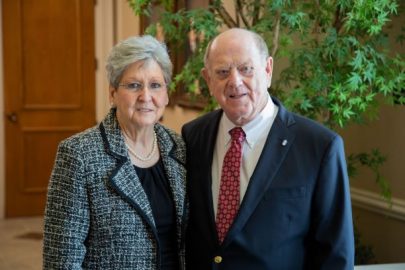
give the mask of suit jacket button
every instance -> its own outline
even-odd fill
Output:
[[[222,257],[220,256],[215,256],[214,258],[214,262],[218,264],[222,262]]]

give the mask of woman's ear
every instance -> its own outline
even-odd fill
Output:
[[[111,107],[115,107],[116,105],[114,101],[114,96],[117,90],[118,89],[116,89],[110,85],[109,88],[109,99],[110,105]]]

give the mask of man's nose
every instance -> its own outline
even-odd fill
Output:
[[[230,73],[229,80],[229,85],[235,87],[237,87],[241,85],[243,80],[241,75],[237,69],[236,68],[232,68]]]

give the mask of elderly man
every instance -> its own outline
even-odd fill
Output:
[[[343,142],[340,136],[315,122],[287,111],[279,101],[268,94],[267,90],[271,83],[273,60],[268,54],[267,46],[259,35],[244,29],[230,29],[217,36],[208,46],[202,73],[212,94],[221,108],[192,121],[183,126],[182,134],[187,146],[187,181],[190,203],[189,223],[186,238],[186,264],[188,269],[217,269],[234,270],[289,269],[294,270],[305,269],[352,270],[354,261],[354,245],[350,196]]]

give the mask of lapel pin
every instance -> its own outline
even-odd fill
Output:
[[[281,144],[282,146],[286,146],[288,142],[286,139],[284,139]]]

